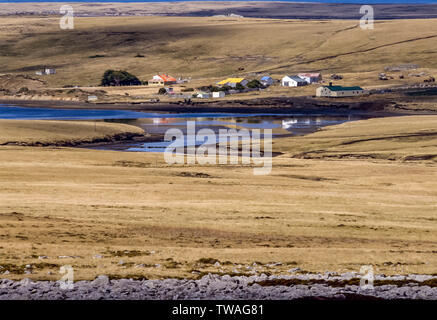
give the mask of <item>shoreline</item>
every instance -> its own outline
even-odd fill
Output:
[[[81,148],[92,149],[92,147],[96,147],[120,143],[148,142],[156,142],[158,137],[153,136],[145,134],[139,134],[126,132],[109,136],[102,138],[96,138],[90,141],[70,141],[48,142],[14,142],[0,143],[0,147],[3,146],[10,146],[33,147],[56,147],[77,148]]]
[[[6,105],[29,108],[65,109],[82,110],[118,110],[142,112],[175,113],[208,113],[261,114],[292,115],[311,115],[338,116],[363,115],[372,118],[379,118],[412,115],[433,115],[437,113],[430,111],[421,112],[399,109],[395,111],[392,107],[393,101],[375,99],[371,101],[330,101],[326,99],[317,99],[306,97],[280,97],[278,98],[260,98],[241,100],[232,100],[198,101],[188,104],[180,102],[152,103],[93,103],[70,101],[36,100],[0,100],[0,107]],[[82,148],[100,150],[114,150],[110,148],[106,149],[105,146],[145,143],[162,141],[164,135],[144,133],[142,134],[123,133],[85,141],[63,141],[51,143],[34,142],[30,143],[22,142],[11,142],[0,144],[2,146],[53,147]],[[125,151],[122,147],[116,151]]]
[[[374,104],[366,103],[368,110],[359,110],[360,102],[348,104],[325,101],[316,101],[307,97],[295,97],[291,98],[260,98],[243,100],[205,101],[184,104],[175,102],[161,103],[99,103],[95,104],[85,102],[42,100],[0,100],[0,106],[7,105],[30,108],[67,109],[82,110],[88,109],[101,110],[117,110],[143,112],[178,113],[207,113],[262,114],[293,115],[297,114],[310,115],[330,115],[334,116],[365,115],[371,117],[386,117],[404,115],[406,113],[389,112],[385,110],[378,110]],[[20,142],[11,142],[0,144],[1,146],[8,145],[34,147],[65,147],[104,150],[114,150],[110,148],[106,149],[105,146],[121,145],[163,141],[163,134],[150,134],[146,132],[142,134],[118,134],[86,141],[63,141],[50,143],[34,142],[30,143]],[[379,101],[374,103],[381,105]],[[121,147],[119,151],[125,151]]]
[[[118,110],[148,112],[173,113],[237,113],[246,114],[250,113],[279,114],[310,114],[342,115],[357,114],[381,116],[390,116],[428,114],[437,114],[434,112],[427,111],[421,112],[396,108],[390,100],[377,99],[369,101],[347,101],[337,100],[317,99],[306,97],[278,97],[276,98],[260,98],[240,100],[231,100],[195,101],[189,104],[181,102],[139,103],[93,103],[70,101],[36,100],[0,99],[0,105],[8,105],[20,107],[37,108],[68,109]]]
[[[141,128],[124,124],[98,123],[92,123],[85,121],[37,120],[6,120],[0,120],[1,131],[0,146],[44,147],[79,147],[83,145],[95,145],[116,143],[152,140],[154,137],[146,132]]]

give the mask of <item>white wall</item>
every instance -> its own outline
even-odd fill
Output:
[[[292,79],[287,76],[286,76],[282,78],[281,83],[282,86],[291,87],[296,87],[304,85],[306,85],[306,83],[302,84],[300,84],[296,81]]]
[[[213,92],[212,94],[214,99],[215,98],[221,98],[225,97],[225,92],[221,91],[217,91],[219,92]]]
[[[359,90],[354,90],[336,91],[332,91],[327,88],[323,87],[320,87],[316,89],[316,96],[321,97],[347,97],[364,95],[368,93],[366,90],[361,91]]]

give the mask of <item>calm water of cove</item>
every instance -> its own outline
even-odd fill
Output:
[[[243,114],[221,113],[176,113],[170,114],[141,112],[118,110],[93,110],[34,108],[28,108],[4,105],[0,105],[0,119],[29,120],[74,120],[101,121],[125,123],[141,127],[151,134],[161,135],[171,128],[177,128],[186,133],[186,121],[195,121],[196,129],[210,128],[217,133],[222,128],[272,129],[274,138],[286,134],[299,135],[313,132],[324,126],[333,125],[355,120],[366,119],[371,116],[355,115],[314,115],[292,114],[287,115],[281,114]],[[94,149],[116,150],[146,152],[162,152],[170,142],[160,141],[143,143],[128,142],[94,147]],[[199,140],[196,144],[203,144]]]

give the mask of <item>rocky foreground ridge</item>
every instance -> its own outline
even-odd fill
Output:
[[[353,272],[341,274],[327,272],[323,274],[295,274],[288,276],[268,276],[264,274],[251,277],[208,274],[197,280],[185,279],[139,280],[125,279],[111,280],[106,276],[102,275],[91,281],[78,281],[68,288],[68,283],[49,281],[40,281],[34,282],[28,279],[17,281],[6,279],[0,279],[0,300],[18,299],[33,300],[54,299],[58,300],[107,299],[120,299],[127,300],[138,299],[159,300],[214,299],[221,300],[232,299],[279,300],[302,299],[333,299],[337,300],[350,299],[406,299],[437,300],[437,276],[425,275],[390,276],[378,275],[374,277],[373,288],[365,288],[360,285],[360,275]]]

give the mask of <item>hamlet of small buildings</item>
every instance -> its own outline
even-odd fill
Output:
[[[241,77],[230,77],[217,82],[216,86],[204,87],[199,91],[192,95],[192,97],[204,99],[215,98],[223,98],[227,95],[244,91],[261,90],[273,85],[278,81],[282,87],[300,87],[323,82],[321,73],[299,73],[296,75],[286,75],[279,80],[276,80],[267,75],[261,77],[257,79],[248,79]],[[321,86],[316,89],[316,97],[347,97],[364,95],[369,92],[358,86],[352,86],[350,87],[334,85],[330,82],[328,86]],[[149,81],[149,85],[157,85],[164,86],[179,83],[175,78],[166,74],[159,74],[154,76],[152,80]],[[259,84],[259,87],[249,85],[254,82]],[[167,93],[171,92],[166,89]]]
[[[260,75],[255,78],[233,77],[226,78],[215,83],[197,88],[197,92],[194,88],[188,88],[182,84],[191,82],[191,78],[174,77],[164,72],[153,75],[152,79],[146,82],[147,85],[161,87],[158,93],[177,98],[191,99],[192,98],[209,99],[213,98],[218,99],[237,93],[263,90],[275,85],[290,88],[297,88],[291,90],[296,90],[300,87],[321,83],[324,83],[321,73],[311,72],[293,74],[274,79],[269,75]],[[332,97],[334,98],[358,96],[368,94],[368,91],[358,86],[354,86],[346,87],[347,86],[333,85],[330,81],[329,85],[323,85],[315,88],[315,97]],[[38,75],[48,75],[57,73],[54,68],[46,68],[35,72]],[[90,95],[87,101],[94,101],[98,100],[98,96]],[[183,89],[176,91],[174,85],[181,84]]]

